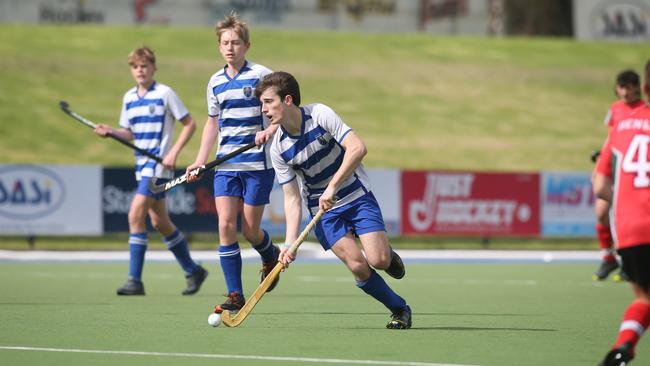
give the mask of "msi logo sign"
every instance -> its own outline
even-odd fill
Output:
[[[590,22],[591,31],[594,37],[598,38],[641,41],[650,38],[650,8],[645,4],[640,2],[626,1],[617,2],[603,1],[599,6],[595,8],[591,15]]]

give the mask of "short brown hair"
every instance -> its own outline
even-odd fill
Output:
[[[227,16],[221,21],[217,25],[215,29],[216,34],[219,41],[221,40],[221,36],[223,32],[230,29],[234,30],[241,40],[248,44],[250,39],[248,27],[246,23],[241,21],[238,16],[236,12],[232,12],[231,14]]]
[[[272,87],[276,88],[277,93],[282,100],[286,95],[291,95],[294,105],[300,106],[301,99],[299,85],[296,79],[290,74],[279,70],[278,72],[274,72],[267,75],[258,83],[255,90],[255,94],[258,99],[265,90]]]
[[[128,64],[131,65],[135,64],[139,60],[144,60],[151,64],[155,66],[156,62],[156,58],[154,52],[148,46],[142,46],[144,47],[137,48],[130,52],[128,56]]]

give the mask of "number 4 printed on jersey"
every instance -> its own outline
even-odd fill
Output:
[[[635,135],[628,148],[625,154],[622,165],[622,170],[627,173],[635,173],[634,186],[636,188],[646,188],[650,186],[650,180],[649,176],[650,172],[650,163],[648,160],[648,146],[650,143],[650,136],[646,135]]]

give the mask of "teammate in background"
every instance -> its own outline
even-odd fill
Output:
[[[394,292],[377,272],[372,267],[384,270],[392,277],[399,279],[405,275],[405,269],[400,257],[393,251],[389,245],[380,208],[370,188],[368,177],[361,162],[366,153],[366,147],[357,134],[328,106],[317,103],[300,107],[300,93],[298,83],[292,75],[284,72],[275,72],[265,77],[256,87],[255,94],[262,101],[262,111],[274,126],[281,126],[270,146],[272,160],[279,181],[283,188],[287,231],[285,243],[293,243],[298,236],[302,210],[301,202],[303,198],[312,216],[321,208],[326,212],[315,227],[315,233],[324,250],[330,250],[344,262],[353,275],[359,288],[380,302],[392,312],[391,319],[386,327],[393,329],[406,329],[411,327],[411,309],[404,299]],[[295,254],[290,254],[284,247],[279,259],[286,266],[295,259]],[[363,251],[356,245],[355,235],[360,238]]]
[[[255,86],[261,78],[271,72],[267,67],[246,60],[246,54],[250,47],[248,26],[233,13],[217,24],[216,31],[220,53],[227,64],[210,78],[207,88],[208,117],[203,130],[200,148],[194,163],[187,168],[188,176],[190,170],[205,164],[218,136],[217,159],[254,140],[259,146],[230,159],[220,165],[214,176],[214,192],[219,231],[219,258],[228,292],[226,302],[215,307],[215,312],[220,314],[223,310],[238,311],[245,303],[242,281],[242,260],[237,235],[237,219],[241,212],[242,235],[262,257],[261,279],[264,279],[277,263],[280,250],[272,242],[269,234],[260,227],[264,209],[269,200],[275,176],[265,142],[273,136],[278,126],[268,126],[268,121],[263,118],[259,102],[254,95]],[[194,181],[199,177],[192,177],[187,181]],[[277,281],[269,288],[270,292],[276,285]]]
[[[619,119],[622,116],[645,104],[641,99],[639,75],[634,70],[626,70],[619,73],[616,79],[615,92],[618,100],[612,103],[605,119],[605,123],[610,131]],[[597,198],[595,204],[595,210],[597,222],[596,227],[597,236],[602,256],[602,261],[598,269],[593,275],[593,280],[603,280],[607,278],[611,272],[615,271],[619,266],[615,255],[612,234],[609,221],[609,213],[610,205],[608,201]],[[626,274],[622,271],[613,278],[618,281],[627,279]],[[597,153],[592,156],[592,160],[596,161],[598,157]]]
[[[196,128],[194,121],[180,99],[170,87],[155,81],[156,61],[154,52],[146,47],[134,49],[127,57],[132,76],[138,85],[125,92],[118,130],[103,124],[98,125],[94,132],[103,137],[110,133],[128,141],[133,140],[136,146],[163,158],[162,164],[136,152],[135,174],[138,185],[128,213],[130,262],[128,281],[116,291],[118,295],[145,295],[145,290],[142,281],[142,273],[148,242],[146,219],[148,214],[154,228],[163,235],[164,241],[168,248],[175,256],[185,273],[187,287],[182,291],[182,295],[191,295],[197,292],[209,273],[191,258],[187,241],[184,236],[171,221],[167,211],[165,193],[153,194],[147,188],[151,177],[166,178],[173,178],[173,170],[179,153],[192,136]],[[183,125],[182,131],[173,145],[173,124],[176,119]]]
[[[606,366],[617,365],[627,365],[634,356],[636,344],[650,323],[650,172],[648,168],[650,137],[650,106],[644,105],[620,117],[612,127],[598,162],[594,179],[594,193],[600,198],[610,202],[612,206],[617,249],[622,261],[623,270],[629,278],[635,299],[625,311],[617,339],[612,348],[600,365]],[[650,59],[645,67],[645,82],[643,88],[650,102]]]

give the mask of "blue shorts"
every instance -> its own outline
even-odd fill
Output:
[[[152,177],[141,177],[141,181],[138,181],[138,185],[135,193],[142,195],[153,198],[156,200],[160,200],[166,197],[165,192],[155,193],[151,192],[148,188],[148,185]],[[156,184],[161,184],[165,183],[169,181],[169,179],[158,178]]]
[[[217,171],[214,176],[214,196],[218,197],[222,196],[241,197],[245,204],[256,206],[268,204],[271,190],[272,190],[275,173],[273,169],[269,169],[258,171]]]
[[[315,234],[324,250],[329,250],[336,242],[342,238],[349,232],[358,235],[379,231],[385,231],[385,226],[380,208],[378,203],[372,192],[368,193],[348,204],[338,208],[333,209],[325,213],[315,227]]]

